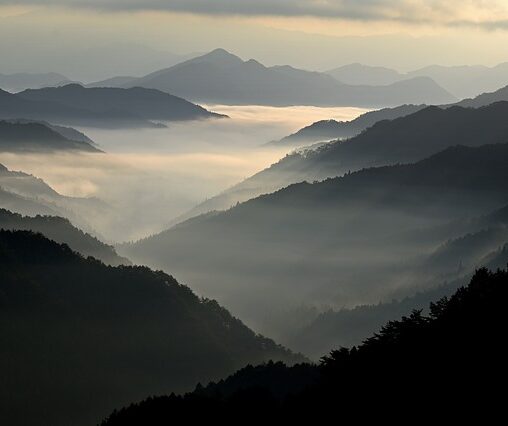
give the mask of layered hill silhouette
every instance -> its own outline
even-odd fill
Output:
[[[12,120],[8,121],[0,120],[0,151],[15,152],[41,152],[64,151],[102,152],[90,142],[86,141],[84,135],[72,129],[59,126],[56,129],[42,122],[32,122],[25,120],[16,121]]]
[[[505,119],[508,109],[508,102],[500,102],[480,108],[474,109],[455,106],[447,108],[427,107],[409,115],[390,120],[381,120],[360,134],[345,141],[336,141],[322,145],[315,149],[302,149],[289,154],[278,162],[199,205],[177,220],[180,221],[209,211],[226,209],[236,204],[265,193],[270,193],[293,183],[320,180],[368,167],[417,161],[451,146],[458,145],[478,146],[483,144],[508,142],[508,125]],[[371,117],[374,119],[384,112],[381,111],[364,116],[364,121],[369,121]],[[402,108],[399,112],[406,110]]]
[[[456,105],[464,107],[475,108],[481,107],[487,105],[498,102],[504,101],[508,101],[508,86],[504,86],[499,89],[492,92],[484,93],[478,96],[473,98],[465,99],[457,103]]]
[[[90,256],[102,261],[106,264],[114,266],[125,265],[130,265],[130,260],[120,257],[112,246],[105,244],[91,235],[80,230],[72,225],[68,219],[55,216],[44,216],[38,215],[33,217],[29,216],[25,216],[0,208],[0,229],[9,230],[18,230],[29,231],[42,234],[49,239],[61,244],[66,244],[74,251],[78,252],[86,257]]]
[[[384,108],[380,110],[376,110],[365,113],[350,121],[337,121],[332,119],[315,122],[278,141],[271,142],[270,145],[279,146],[283,145],[296,147],[313,143],[338,139],[344,139],[353,137],[382,120],[391,120],[409,115],[421,110],[427,107],[427,105],[402,105],[394,108]]]
[[[57,73],[15,73],[13,74],[0,74],[0,88],[12,92],[16,92],[31,88],[37,88],[57,86],[71,82],[68,78],[61,74]]]
[[[395,70],[386,67],[370,66],[358,63],[354,63],[339,67],[326,71],[326,73],[343,83],[353,85],[365,85],[369,86],[384,85],[390,85],[405,79],[409,78],[409,77]]]
[[[0,207],[23,215],[32,216],[41,215],[58,216],[66,218],[84,230],[95,235],[96,233],[89,223],[95,222],[102,217],[111,213],[112,207],[101,200],[93,197],[84,198],[63,196],[41,179],[29,174],[19,171],[13,171],[0,164]]]
[[[0,327],[2,338],[0,365],[3,385],[0,391],[0,422],[14,426],[31,424],[72,425],[93,425],[114,408],[148,395],[181,392],[192,388],[196,383],[219,379],[250,363],[256,364],[273,359],[291,363],[304,360],[267,339],[254,333],[214,301],[199,298],[190,290],[165,273],[152,271],[144,267],[109,267],[94,259],[85,259],[70,250],[68,246],[55,243],[40,235],[22,231],[0,231]]]
[[[64,124],[99,127],[156,127],[162,125],[151,120],[168,121],[192,120],[199,119],[224,117],[217,114],[212,113],[199,106],[180,98],[159,91],[140,88],[125,89],[111,88],[86,88],[78,84],[69,84],[64,86],[39,89],[28,89],[16,94],[0,91],[0,118],[19,118],[43,120],[60,124]]]
[[[270,145],[277,146],[292,146],[297,147],[307,145],[311,143],[349,138],[353,137],[382,120],[391,120],[409,115],[428,107],[428,105],[402,105],[402,106],[371,111],[363,114],[351,121],[324,120],[313,123],[278,141],[271,142]],[[473,98],[460,101],[451,105],[442,105],[443,109],[452,106],[458,106],[468,108],[478,108],[487,106],[497,102],[508,101],[508,86],[505,86],[491,93],[484,93]]]
[[[309,312],[306,323],[290,337],[288,344],[291,348],[305,352],[307,348],[312,348],[312,352],[307,352],[310,357],[316,359],[336,347],[349,347],[359,344],[379,329],[393,317],[408,315],[415,309],[425,309],[431,301],[450,295],[459,287],[466,284],[473,272],[484,264],[493,270],[506,267],[508,260],[508,208],[504,207],[482,217],[449,223],[438,229],[425,229],[427,235],[437,234],[446,235],[456,234],[461,236],[445,241],[427,256],[424,256],[420,264],[415,266],[416,273],[423,275],[431,275],[428,285],[430,289],[419,291],[416,295],[371,305],[363,305],[350,309],[328,310],[321,313]],[[421,239],[417,232],[406,237],[417,240]],[[436,282],[444,283],[435,287]],[[446,233],[444,228],[449,228]]]
[[[397,320],[388,321],[382,328],[357,347],[336,349],[323,358],[319,366],[299,365],[288,368],[281,364],[270,363],[256,368],[249,366],[225,379],[181,396],[173,395],[147,399],[114,412],[103,422],[101,426],[127,426],[141,424],[165,424],[176,416],[183,415],[191,421],[226,421],[236,419],[248,411],[250,421],[261,421],[267,418],[279,421],[296,421],[303,418],[322,418],[340,412],[341,418],[355,418],[367,405],[370,413],[362,414],[362,419],[399,418],[398,412],[394,412],[394,400],[401,405],[400,418],[422,409],[424,403],[426,418],[448,414],[458,419],[472,414],[501,413],[502,409],[496,385],[503,370],[507,351],[502,337],[507,324],[504,308],[508,286],[508,272],[501,270],[494,272],[482,269],[477,272],[468,285],[457,290],[451,297],[439,299],[430,304],[427,315],[417,310]],[[465,412],[456,408],[464,404],[472,407]]]
[[[223,49],[217,49],[207,54],[189,60],[169,68],[157,71],[146,76],[128,81],[118,79],[121,87],[132,87],[136,86],[157,89],[196,101],[203,102],[231,104],[290,105],[323,105],[346,106],[393,106],[408,103],[426,103],[431,104],[452,102],[455,98],[429,78],[421,77],[398,82],[387,86],[355,86],[341,83],[324,73],[306,71],[287,66],[279,66],[267,67],[253,59],[245,61]],[[115,83],[114,79],[107,84]]]
[[[460,99],[474,97],[484,92],[490,92],[508,84],[508,63],[502,63],[492,67],[482,66],[448,66],[432,65],[404,73],[399,72],[390,68],[371,66],[355,63],[329,70],[327,73],[343,83],[365,85],[387,85],[417,77],[425,77],[430,78],[450,93]]]
[[[62,136],[70,140],[77,142],[83,142],[87,143],[91,145],[96,145],[96,143],[86,135],[82,132],[70,127],[61,126],[52,124],[42,120],[37,120],[21,119],[17,118],[19,119],[2,120],[7,122],[24,124],[29,123],[37,123],[42,124],[47,127],[58,133]]]
[[[434,65],[422,68],[408,73],[408,77],[426,76],[431,78],[443,87],[460,99],[465,98],[475,97],[482,93],[493,91],[508,84],[508,61],[492,67],[478,65],[474,66],[444,66]]]
[[[170,270],[192,283],[201,293],[217,297],[250,324],[279,338],[300,325],[291,311],[303,306],[334,306],[351,307],[410,294],[430,283],[422,282],[419,273],[422,262],[447,240],[465,235],[469,229],[446,226],[459,218],[467,220],[493,211],[508,204],[507,176],[508,144],[498,144],[475,147],[455,146],[415,163],[371,168],[313,184],[305,183],[295,184],[271,194],[258,197],[223,212],[201,216],[180,224],[164,232],[121,248],[121,252],[134,261]],[[383,151],[401,155],[416,155],[436,148],[440,142],[429,132],[420,146],[417,138],[408,139],[408,147]],[[442,271],[429,269],[426,275],[432,281],[440,279]],[[479,143],[470,129],[470,143]],[[426,112],[440,115],[444,110],[432,109]],[[446,130],[438,125],[441,134],[446,135]],[[464,267],[471,267],[464,258]]]

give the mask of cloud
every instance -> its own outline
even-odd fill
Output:
[[[365,21],[384,21],[455,26],[479,26],[487,29],[506,28],[508,20],[508,6],[504,0],[333,0],[104,0],[16,0],[0,0],[0,5],[53,5],[88,8],[104,11],[141,11],[145,10],[158,11],[183,12],[211,15],[272,16],[304,16],[334,18]]]

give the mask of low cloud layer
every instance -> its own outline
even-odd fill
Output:
[[[101,237],[114,242],[137,239],[165,229],[178,216],[186,212],[204,200],[217,194],[280,159],[290,148],[275,149],[262,146],[267,142],[280,138],[316,120],[332,118],[348,121],[365,111],[355,108],[288,107],[284,108],[249,106],[238,107],[213,105],[211,109],[228,114],[231,118],[227,120],[209,120],[193,122],[169,123],[168,129],[139,129],[121,130],[81,129],[101,146],[107,154],[16,154],[0,153],[0,163],[12,170],[20,170],[41,178],[62,195],[78,197],[97,197],[111,207],[110,211],[102,216],[86,217],[88,223]]]
[[[81,7],[107,11],[127,11],[150,10],[194,13],[212,15],[227,15],[258,16],[262,15],[281,16],[300,16],[333,17],[351,20],[370,21],[383,21],[460,26],[480,26],[490,29],[499,27],[504,28],[508,27],[508,5],[503,0],[451,0],[444,2],[440,0],[281,0],[115,0],[100,1],[96,0],[19,0],[15,2],[11,0],[1,0],[0,4],[9,5],[56,5],[68,7]]]

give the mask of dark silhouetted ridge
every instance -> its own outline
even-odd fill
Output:
[[[85,259],[72,251],[68,246],[55,243],[38,234],[24,231],[0,231],[0,334],[2,338],[0,361],[2,384],[0,391],[0,422],[11,426],[32,424],[71,425],[94,425],[115,407],[150,395],[184,391],[202,382],[219,379],[250,363],[256,364],[273,359],[291,363],[302,359],[269,340],[254,333],[215,301],[198,298],[189,288],[179,284],[174,278],[162,272],[155,272],[145,267],[111,267],[91,258]]]

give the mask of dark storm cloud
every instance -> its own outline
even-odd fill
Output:
[[[487,28],[506,27],[506,21],[495,19],[495,12],[505,8],[499,0],[486,1],[482,0],[449,0],[445,2],[436,0],[109,0],[103,1],[93,0],[0,0],[0,5],[55,5],[88,8],[106,11],[124,11],[151,10],[185,12],[214,15],[253,15],[334,17],[357,20],[369,20],[410,22],[414,23],[441,22],[459,26],[480,25]],[[464,5],[469,9],[471,19],[464,18],[460,13],[464,10]],[[494,19],[485,18],[479,20],[477,12],[483,16],[488,15],[489,10],[493,13]]]

